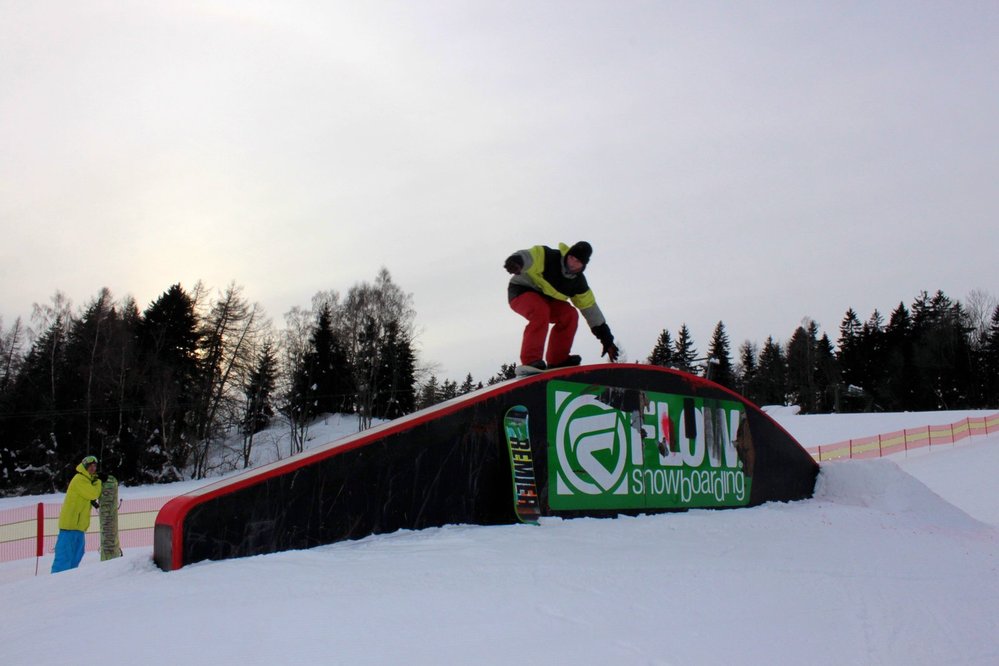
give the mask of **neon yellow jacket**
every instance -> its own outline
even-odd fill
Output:
[[[96,475],[91,476],[81,462],[76,469],[76,473],[70,482],[65,499],[60,512],[59,523],[59,530],[75,530],[86,532],[90,524],[91,501],[96,500],[101,494],[102,484]]]
[[[514,256],[519,256],[522,267],[521,272],[511,278],[508,288],[508,297],[510,301],[526,291],[535,291],[555,299],[571,302],[583,315],[588,325],[592,329],[605,323],[605,319],[583,273],[573,275],[566,272],[563,259],[571,247],[561,242],[557,250],[546,246],[540,245],[516,252]]]

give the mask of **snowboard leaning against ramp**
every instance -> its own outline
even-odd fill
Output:
[[[102,561],[116,558],[122,555],[119,538],[118,517],[118,483],[115,477],[109,475],[102,485],[98,511],[100,527],[100,553]]]
[[[526,407],[518,405],[508,409],[504,417],[504,429],[511,465],[513,481],[513,497],[514,509],[520,522],[538,525],[540,509],[528,427],[528,411]]]

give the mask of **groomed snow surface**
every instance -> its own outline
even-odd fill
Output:
[[[166,574],[153,566],[150,549],[127,551],[123,558],[102,564],[90,553],[77,571],[0,583],[0,665],[84,663],[144,664],[797,664],[999,664],[999,435],[935,451],[881,460],[824,463],[813,500],[726,511],[703,511],[619,519],[544,519],[541,526],[456,526],[378,536],[308,550],[194,565]],[[800,416],[780,413],[773,415],[806,446],[825,443],[926,423],[927,415],[865,417],[864,432],[855,432],[851,416],[823,417],[821,429]],[[932,424],[954,421],[951,414],[928,416]]]

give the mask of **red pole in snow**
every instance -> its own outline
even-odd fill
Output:
[[[39,560],[43,554],[44,546],[44,504],[40,502],[37,506],[36,557],[36,564],[35,575],[38,575]]]

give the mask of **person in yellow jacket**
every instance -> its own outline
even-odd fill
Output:
[[[512,310],[528,320],[523,335],[517,374],[528,374],[554,368],[579,365],[581,358],[570,353],[578,323],[577,308],[583,316],[592,332],[602,345],[602,356],[607,355],[611,362],[617,362],[620,353],[609,327],[584,276],[584,271],[592,255],[592,246],[587,242],[581,241],[569,246],[563,243],[556,248],[539,245],[515,252],[506,259],[503,267],[512,275],[508,287],[508,301]]]
[[[76,472],[69,484],[66,496],[60,512],[59,523],[59,533],[55,549],[55,556],[51,572],[56,573],[78,567],[83,557],[85,549],[85,533],[89,527],[91,506],[97,506],[97,500],[101,495],[102,484],[97,475],[98,460],[95,456],[87,455],[76,468]]]

